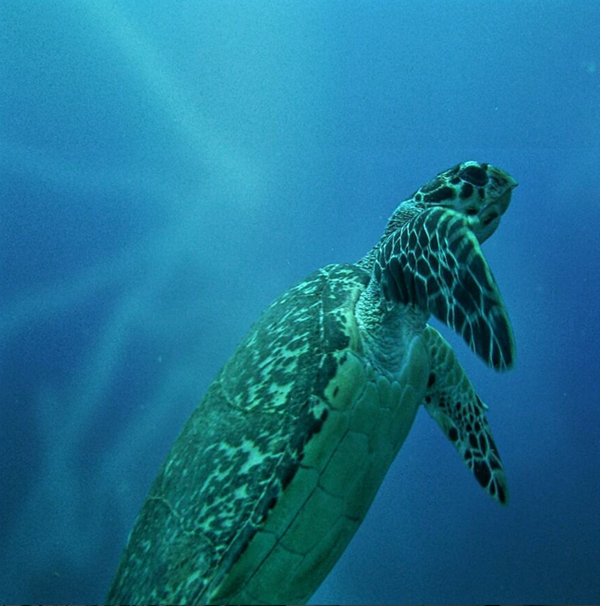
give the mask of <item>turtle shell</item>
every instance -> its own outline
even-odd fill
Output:
[[[132,531],[106,604],[299,604],[307,602],[340,556],[360,524],[388,468],[410,429],[425,389],[428,372],[427,356],[420,336],[411,342],[402,373],[393,379],[378,371],[365,355],[354,312],[356,301],[369,282],[369,273],[353,265],[331,265],[316,272],[275,301],[258,320],[208,390],[181,433],[152,486]]]

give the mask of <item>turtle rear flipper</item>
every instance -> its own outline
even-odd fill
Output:
[[[471,383],[458,362],[452,349],[438,331],[428,326],[423,334],[430,358],[431,368],[424,405],[426,409],[455,447],[479,483],[490,496],[504,505],[508,503],[508,489],[501,459],[485,415],[487,408],[476,393]]]
[[[375,279],[380,283],[383,297],[391,303],[413,304],[430,313],[455,330],[476,354],[496,370],[506,370],[513,366],[515,354],[514,340],[507,312],[495,280],[484,257],[477,239],[464,216],[452,210],[437,207],[418,214],[390,236],[382,245],[376,258],[373,270]]]

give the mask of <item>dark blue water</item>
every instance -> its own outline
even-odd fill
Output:
[[[101,603],[125,540],[151,480],[187,416],[253,320],[274,297],[321,264],[358,260],[376,241],[396,204],[441,170],[470,158],[503,167],[521,183],[500,229],[484,248],[511,314],[518,345],[517,367],[509,374],[495,375],[458,342],[457,353],[490,410],[490,421],[508,473],[511,506],[502,509],[484,495],[428,415],[422,412],[360,531],[312,602],[316,604],[596,604],[600,603],[599,348],[600,343],[599,200],[599,11],[597,1],[285,2],[112,1],[31,3],[3,0],[0,16],[0,603]]]

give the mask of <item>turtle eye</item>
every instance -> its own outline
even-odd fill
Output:
[[[465,210],[466,215],[471,216],[477,215],[477,209],[473,207],[470,207]]]
[[[482,167],[472,165],[465,168],[460,175],[462,179],[476,186],[485,186],[488,181],[488,176],[486,171]]]

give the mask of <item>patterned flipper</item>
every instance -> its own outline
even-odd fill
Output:
[[[505,370],[513,366],[515,351],[514,340],[507,312],[496,283],[484,257],[479,244],[465,217],[457,212],[437,207],[423,212],[414,217],[386,240],[380,249],[373,268],[375,279],[380,283],[383,296],[392,303],[413,304],[432,314],[461,335],[472,350],[496,370]]]
[[[424,405],[430,415],[437,423],[448,438],[455,446],[461,456],[480,484],[492,498],[505,505],[508,501],[508,488],[500,456],[494,441],[485,415],[486,407],[476,393],[472,385],[457,360],[451,347],[433,327],[427,327],[424,334],[431,360],[431,371]]]

